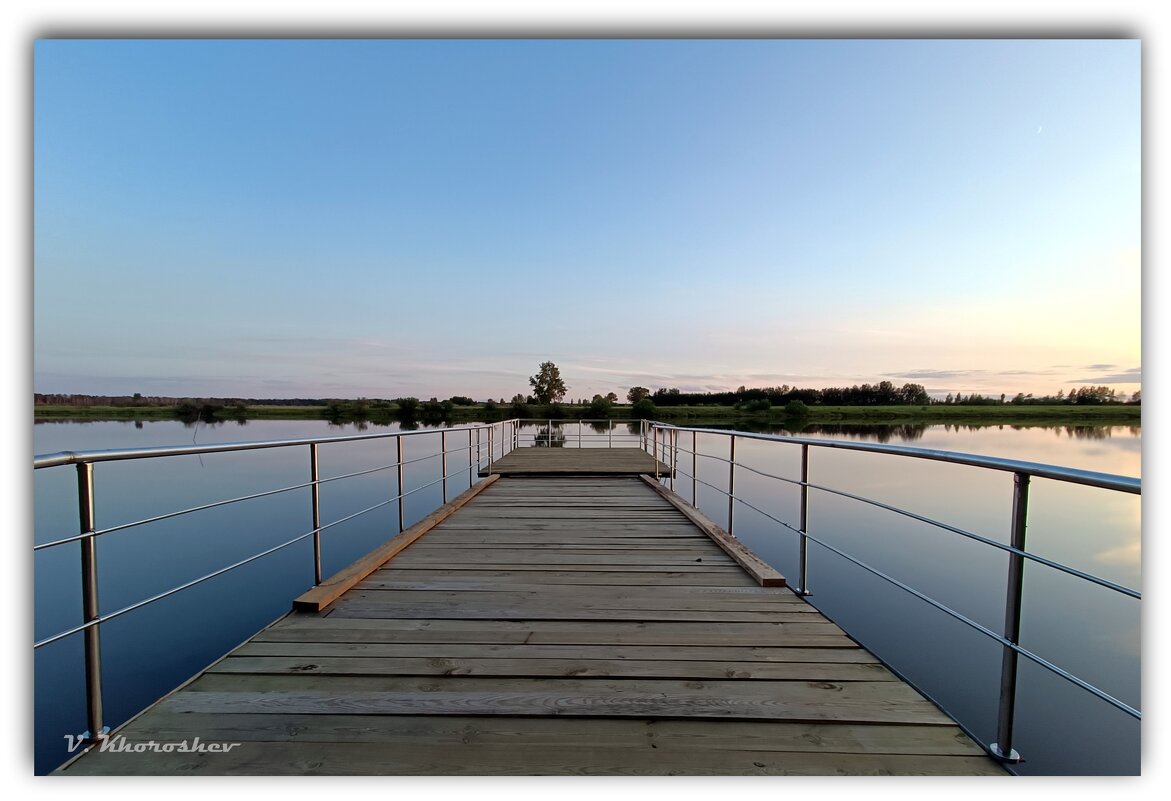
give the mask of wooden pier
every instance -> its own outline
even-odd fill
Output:
[[[582,448],[536,447],[514,449],[502,458],[495,461],[481,472],[481,476],[493,475],[512,476],[635,476],[641,474],[656,474],[656,460],[652,455],[638,448]],[[670,475],[670,466],[660,461],[658,467],[660,475]]]
[[[544,477],[494,475],[319,588],[300,597],[294,610],[116,731],[122,743],[239,743],[224,752],[92,749],[60,768],[60,774],[423,774],[430,775],[631,774],[1004,774],[1003,770],[938,709],[783,584],[782,577],[671,494],[634,474],[597,475],[592,450],[530,449],[548,460]],[[571,455],[580,457],[584,475],[556,475]],[[493,470],[512,471],[505,458]]]

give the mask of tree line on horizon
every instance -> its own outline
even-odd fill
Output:
[[[890,380],[877,383],[817,389],[789,386],[748,388],[744,385],[733,391],[695,393],[672,388],[629,387],[625,400],[633,406],[645,400],[656,406],[726,406],[741,407],[767,400],[770,406],[780,406],[797,400],[808,406],[907,405],[947,404],[960,405],[1077,405],[1141,403],[1141,390],[1128,397],[1107,386],[1088,385],[1050,395],[1018,393],[1014,396],[952,393],[941,399],[931,398],[921,384],[909,383],[896,387]],[[115,407],[205,405],[224,407],[253,406],[308,406],[337,407],[346,403],[382,406],[393,404],[411,411],[450,411],[454,406],[497,405],[495,398],[478,401],[469,396],[454,396],[444,401],[433,398],[425,402],[413,397],[388,399],[284,398],[196,397],[144,396],[138,392],[131,395],[103,395],[48,393],[34,393],[34,405],[111,406]],[[556,374],[549,386],[539,380],[530,394],[517,393],[509,401],[499,398],[500,407],[509,403],[514,407],[560,405],[567,390]],[[597,394],[590,401],[583,398],[568,403],[577,406],[611,407],[619,402],[618,393],[611,392],[605,395]]]
[[[1141,403],[1141,392],[1137,391],[1128,399],[1110,387],[1086,385],[1069,391],[1060,390],[1054,395],[1035,396],[1031,393],[1019,393],[1011,398],[1002,392],[999,396],[976,394],[950,393],[943,399],[932,398],[921,384],[907,383],[897,388],[892,382],[883,380],[879,383],[817,389],[789,386],[749,388],[741,385],[736,391],[695,393],[683,392],[677,388],[650,390],[644,387],[632,387],[627,398],[633,403],[648,397],[656,406],[694,406],[699,405],[736,406],[767,401],[773,406],[786,405],[796,400],[806,405],[841,406],[873,405],[878,406],[942,404],[965,405],[1047,405]]]

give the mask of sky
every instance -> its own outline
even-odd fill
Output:
[[[40,40],[33,49],[33,388],[36,392],[257,397],[513,397],[546,359],[557,363],[574,399],[640,386],[705,391],[785,384],[816,388],[882,381],[922,383],[931,394],[1048,394],[1104,383],[1127,395],[1141,388],[1141,43],[1137,40],[252,40]]]

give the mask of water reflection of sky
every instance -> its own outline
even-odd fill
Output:
[[[118,723],[287,610],[290,599],[312,583],[311,546],[305,542],[102,627],[109,722]],[[987,740],[993,739],[1000,647],[814,544],[810,558],[811,601]],[[309,490],[302,489],[107,535],[100,542],[101,609],[107,613],[309,531]],[[929,525],[816,491],[810,501],[810,532],[994,630],[1003,624],[1005,557],[999,552]],[[1138,603],[1032,564],[1026,570],[1022,635],[1025,646],[1134,705],[1138,698]],[[810,481],[879,500],[1003,542],[1007,541],[1013,476],[959,465],[813,448]],[[305,482],[309,474],[307,447],[96,465],[97,519],[102,527],[213,501]],[[1029,755],[1024,772],[1126,772],[1138,769],[1137,726],[1037,668],[1022,669],[1018,748]],[[1035,478],[1030,503],[1029,548],[1039,554],[1135,588],[1141,587],[1140,498]],[[1136,476],[1141,474],[1140,430],[932,426],[884,433],[874,439]],[[35,452],[348,435],[359,430],[317,421],[264,421],[193,428],[168,422],[36,425]],[[83,729],[77,637],[36,654],[38,770],[64,757],[61,735]],[[68,546],[34,556],[37,638],[80,623],[77,548]],[[77,527],[75,471],[69,467],[36,471],[34,505],[37,541],[71,535]],[[391,503],[323,534],[324,574],[330,575],[397,531],[397,507]],[[398,489],[394,468],[322,486],[322,519],[327,523],[384,500]],[[743,504],[736,509],[736,534],[789,577],[796,576],[797,537]],[[397,456],[393,439],[321,446],[319,459],[322,478],[393,464]],[[799,490],[742,468],[736,474],[737,495],[786,522],[799,523]],[[798,479],[800,448],[740,439],[736,460],[764,472]],[[727,438],[700,436],[699,478],[718,487],[727,487]],[[411,494],[403,510],[407,526],[443,502],[441,485]],[[407,490],[440,478],[440,459],[430,458],[406,466]],[[440,434],[426,432],[403,439],[407,461],[437,453]],[[698,504],[713,520],[727,522],[727,496],[699,484]],[[449,454],[450,494],[457,494],[471,481],[465,452]],[[691,454],[679,453],[677,492],[691,499]],[[610,432],[587,425],[581,428],[583,446],[606,447]],[[614,445],[632,445],[637,427],[623,424],[614,431]],[[570,448],[577,444],[578,425],[555,425]],[[448,435],[449,451],[467,445],[465,435]],[[1100,730],[1114,732],[1104,748]],[[836,436],[867,439],[853,430]],[[371,424],[366,432],[396,430]],[[522,431],[522,443],[540,429]],[[678,445],[692,447],[685,433]]]

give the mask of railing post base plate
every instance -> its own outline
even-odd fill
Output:
[[[92,736],[88,730],[81,735],[81,742],[85,745],[92,745],[100,743],[109,738],[110,730],[109,726],[103,726],[97,736]]]
[[[1002,762],[1013,764],[1019,763],[1024,761],[1020,754],[1016,750],[1011,748],[1008,755],[1003,754],[997,742],[989,744],[989,753],[996,759]]]

